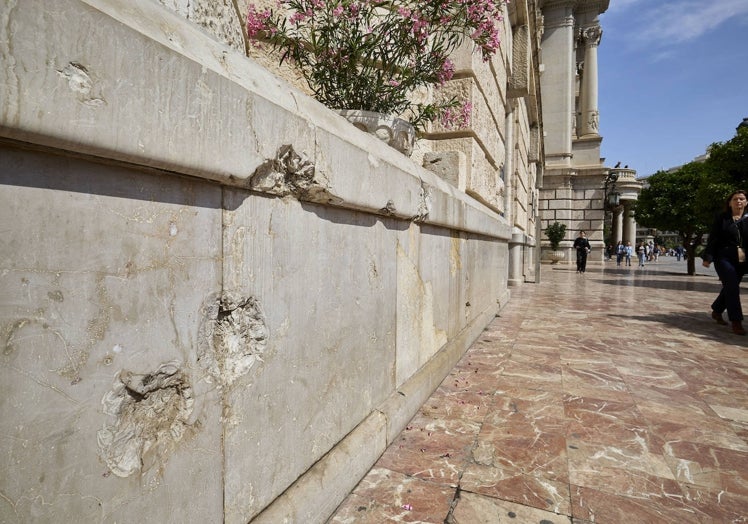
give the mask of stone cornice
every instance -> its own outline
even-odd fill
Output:
[[[579,2],[577,3],[575,11],[580,14],[593,12],[595,15],[604,13],[608,9],[610,0],[579,0]]]
[[[578,4],[579,0],[541,0],[539,7],[542,9],[567,8],[574,8]]]
[[[602,14],[608,9],[610,0],[544,0],[540,2],[539,7],[544,10],[549,9],[565,8],[572,9],[578,14],[594,12],[596,14]]]

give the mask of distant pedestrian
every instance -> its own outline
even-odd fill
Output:
[[[644,262],[647,257],[647,252],[648,248],[646,243],[642,241],[638,247],[637,249],[637,253],[639,262],[639,267],[643,267],[645,266]]]
[[[584,273],[586,269],[587,254],[591,251],[591,246],[586,236],[585,231],[580,231],[578,236],[575,240],[573,246],[576,250],[577,258],[577,273]]]
[[[702,265],[707,268],[714,261],[716,271],[722,284],[722,288],[718,296],[711,305],[712,312],[711,316],[718,324],[727,325],[722,316],[726,308],[732,329],[735,334],[742,335],[747,334],[742,325],[743,316],[739,293],[740,283],[748,268],[745,255],[748,244],[748,214],[745,209],[748,199],[746,192],[742,190],[736,190],[727,199],[725,211],[717,215],[710,231],[707,244],[702,254],[703,261]]]
[[[626,266],[631,266],[631,260],[633,253],[633,248],[630,241],[627,241],[624,249],[625,263]]]
[[[625,255],[625,246],[623,242],[622,241],[618,241],[615,249],[616,253],[616,256],[617,266],[620,266],[623,259]]]

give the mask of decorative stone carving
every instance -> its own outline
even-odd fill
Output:
[[[588,122],[587,122],[589,130],[593,132],[598,132],[599,126],[599,111],[595,110],[589,113],[588,118]]]
[[[338,110],[338,112],[356,127],[361,130],[375,136],[384,142],[407,156],[412,154],[416,138],[413,126],[408,122],[402,119],[371,111],[357,110]]]
[[[599,46],[602,36],[602,30],[600,26],[592,26],[584,29],[581,35],[585,45],[594,46]]]

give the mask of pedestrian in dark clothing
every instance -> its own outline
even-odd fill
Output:
[[[577,256],[577,273],[584,273],[586,268],[587,254],[591,251],[591,247],[584,231],[580,231],[579,236],[575,240],[573,246],[576,250]]]
[[[726,325],[722,315],[726,308],[732,326],[732,330],[735,334],[742,335],[747,334],[742,325],[743,316],[739,293],[740,282],[748,269],[745,252],[748,244],[748,214],[746,208],[748,201],[747,193],[742,190],[736,190],[728,197],[725,211],[717,215],[710,231],[708,241],[702,255],[704,267],[708,267],[714,261],[716,271],[722,283],[722,288],[718,296],[712,304],[712,317],[718,324]]]

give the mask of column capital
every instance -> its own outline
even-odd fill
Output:
[[[580,30],[580,37],[587,46],[598,46],[601,40],[603,32],[599,25],[593,25]]]

